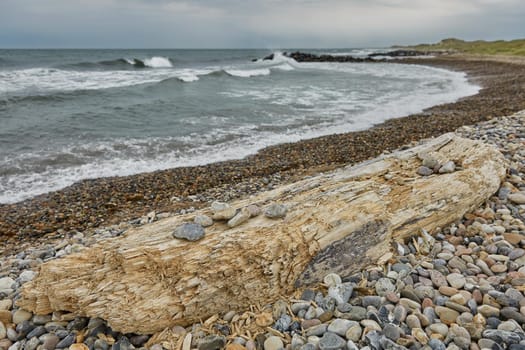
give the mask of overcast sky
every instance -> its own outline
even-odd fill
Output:
[[[394,44],[412,44],[422,42],[434,42],[447,37],[456,37],[464,39],[512,39],[525,37],[525,0],[275,0],[27,0],[0,0],[0,47],[9,48],[188,48],[247,48],[382,47]]]

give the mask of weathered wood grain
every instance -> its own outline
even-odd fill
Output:
[[[206,236],[195,243],[172,238],[172,231],[181,223],[191,221],[195,215],[206,211],[165,219],[129,231],[122,237],[107,240],[81,252],[43,264],[37,277],[25,285],[18,305],[37,314],[46,314],[56,310],[68,310],[82,315],[104,318],[115,331],[151,334],[177,324],[185,325],[218,313],[234,309],[242,310],[252,304],[272,302],[281,295],[290,293],[296,288],[318,283],[328,271],[348,275],[376,262],[391,250],[391,242],[402,240],[424,229],[430,232],[460,218],[467,212],[474,209],[496,191],[506,170],[504,157],[493,147],[447,134],[414,148],[378,158],[361,164],[303,180],[231,205],[240,208],[256,202],[262,207],[275,202],[286,204],[289,211],[284,219],[270,219],[260,215],[232,229],[224,223],[217,223],[206,229]],[[454,160],[462,169],[449,174],[437,174],[426,177],[417,175],[416,170],[422,164],[417,154],[430,154],[441,161]]]

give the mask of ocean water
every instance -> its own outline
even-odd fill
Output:
[[[124,175],[169,168],[202,164],[247,156],[266,146],[329,134],[366,129],[387,119],[415,113],[433,105],[449,102],[477,93],[480,88],[467,82],[465,74],[417,65],[403,65],[384,63],[298,63],[276,52],[273,60],[251,61],[273,53],[268,50],[0,50],[0,203],[13,203],[33,196],[62,188],[82,179]],[[307,50],[314,53],[353,54],[361,56],[372,50]]]

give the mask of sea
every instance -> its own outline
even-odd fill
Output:
[[[299,63],[283,54],[293,50],[72,50],[16,50],[0,49],[0,203],[13,203],[65,187],[83,179],[128,175],[176,167],[191,166],[245,157],[267,146],[325,135],[367,129],[388,119],[416,113],[434,105],[451,102],[477,93],[480,87],[469,83],[465,74],[421,65],[401,65],[388,62],[366,63]],[[350,55],[362,57],[379,49],[300,50],[316,54]],[[271,54],[273,59],[262,60]]]

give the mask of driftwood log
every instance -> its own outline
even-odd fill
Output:
[[[191,221],[195,214],[173,217],[130,230],[122,237],[107,240],[80,252],[42,264],[38,277],[25,285],[18,305],[37,314],[46,314],[58,310],[68,310],[81,315],[104,318],[114,330],[147,334],[155,333],[173,325],[186,325],[228,310],[245,310],[249,305],[270,302],[293,292],[297,288],[320,282],[328,271],[348,275],[390,256],[391,243],[417,234],[423,229],[430,232],[460,218],[467,212],[473,210],[496,192],[506,171],[504,157],[493,147],[474,141],[460,138],[452,134],[446,134],[414,148],[383,156],[361,164],[306,179],[232,204],[236,209],[255,203],[263,207],[276,202],[287,205],[288,209],[285,219],[272,219],[259,215],[236,227],[230,228],[223,222],[207,228],[204,239],[194,242],[173,238],[172,233],[181,223]],[[415,172],[421,164],[421,154],[429,154],[441,161],[453,160],[460,168],[451,173],[420,176]],[[208,214],[207,209],[198,213]]]

